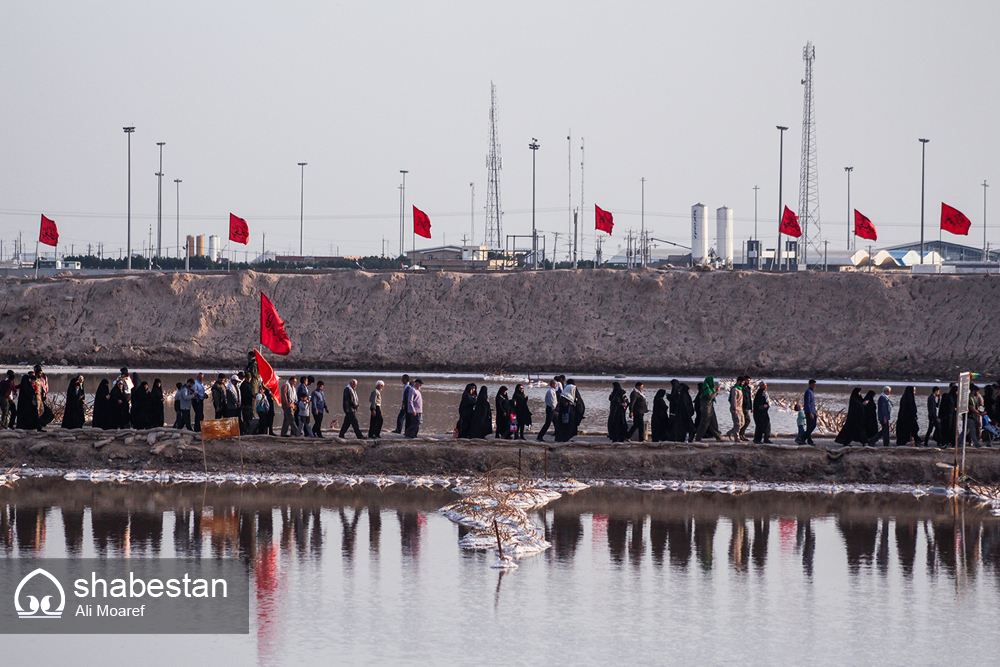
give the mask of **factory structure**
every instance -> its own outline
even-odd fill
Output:
[[[186,255],[188,258],[199,257],[205,257],[215,262],[220,261],[222,252],[221,239],[218,235],[211,235],[207,237],[207,246],[206,244],[206,235],[188,235],[186,238]]]

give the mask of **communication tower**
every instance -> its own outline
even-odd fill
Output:
[[[815,47],[808,41],[803,50],[803,58],[805,62],[805,77],[800,81],[804,87],[804,105],[802,129],[802,144],[800,178],[800,189],[798,214],[803,233],[800,263],[804,266],[808,266],[808,255],[810,247],[816,251],[817,257],[821,257],[822,236],[820,222],[820,214],[818,188],[818,175],[812,67],[815,56]]]
[[[491,97],[489,143],[489,152],[487,158],[487,195],[485,232],[484,241],[488,250],[497,251],[502,250],[501,241],[502,237],[499,175],[502,165],[497,129],[496,87],[491,81]]]

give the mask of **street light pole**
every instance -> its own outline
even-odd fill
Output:
[[[930,140],[921,138],[919,140],[922,145],[922,166],[921,189],[921,224],[920,247],[920,255],[921,253],[920,263],[923,264],[925,251],[924,242],[924,223],[925,201],[925,152],[926,144]]]
[[[645,268],[646,265],[646,248],[644,222],[644,186],[645,178],[641,177],[641,223],[640,246],[640,265]]]
[[[300,187],[300,257],[303,257],[303,241],[304,219],[303,213],[304,211],[304,167],[308,164],[304,162],[301,163],[297,163],[301,170]]]
[[[781,266],[781,245],[782,239],[781,226],[781,222],[783,214],[783,196],[782,192],[783,174],[783,134],[788,128],[785,126],[776,126],[780,134],[779,153],[780,151],[779,162],[779,199],[778,232],[778,239],[776,251],[776,261],[772,266],[773,271],[776,262],[779,271]]]
[[[400,250],[399,255],[401,259],[404,254],[404,219],[405,197],[405,177],[409,170],[400,170],[402,177],[402,183],[400,187],[400,227],[399,246]]]
[[[135,126],[122,127],[128,138],[128,187],[127,220],[127,269],[131,270],[132,257],[131,256],[131,162],[130,158],[131,154],[130,147],[131,134],[135,131]]]
[[[532,138],[532,142],[528,146],[532,153],[532,245],[533,267],[536,271],[538,267],[537,256],[537,246],[535,196],[535,158],[539,145],[536,138]]]
[[[983,208],[984,212],[983,216],[984,218],[984,261],[989,261],[987,239],[987,217],[986,213],[987,197],[987,191],[988,185],[986,180],[984,179],[982,185],[984,189],[984,204]]]
[[[844,169],[847,174],[847,211],[848,215],[847,220],[847,249],[851,251],[852,247],[851,220],[850,189],[850,183],[851,173],[853,170],[853,166],[844,167]]]
[[[176,203],[175,207],[176,217],[176,242],[178,250],[178,258],[180,255],[179,232],[179,185],[182,181],[179,179],[175,179],[174,181],[176,185]]]
[[[158,181],[158,206],[157,219],[158,223],[157,240],[157,257],[162,256],[162,179],[163,175],[162,162],[163,147],[166,142],[156,142],[159,149],[159,169],[157,173]]]
[[[754,240],[758,240],[757,227],[757,220],[758,198],[758,194],[759,186],[755,185],[753,188],[754,192],[754,236]]]

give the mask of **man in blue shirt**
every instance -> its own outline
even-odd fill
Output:
[[[813,379],[808,380],[808,387],[804,394],[803,407],[806,418],[806,427],[805,432],[801,439],[796,439],[797,444],[806,444],[813,445],[814,443],[811,437],[813,430],[816,428],[818,415],[816,406],[814,390],[817,382]]]
[[[312,431],[313,435],[318,438],[323,438],[321,429],[323,420],[325,413],[329,412],[324,391],[325,383],[321,380],[316,383],[316,388],[311,394],[311,408],[313,420]]]
[[[194,431],[200,432],[201,428],[201,424],[204,418],[204,404],[206,397],[206,389],[204,385],[204,373],[199,372],[196,377],[193,389],[195,396],[192,400],[192,407],[194,414]]]
[[[875,446],[880,436],[883,440],[883,446],[888,447],[890,443],[890,425],[892,406],[889,396],[891,393],[891,387],[885,386],[882,393],[878,398],[877,403],[877,417],[880,431],[869,439],[869,446]]]

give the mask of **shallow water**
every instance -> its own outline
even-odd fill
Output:
[[[965,499],[894,494],[688,493],[601,487],[564,495],[530,516],[552,547],[509,573],[492,569],[496,555],[458,547],[465,530],[436,512],[459,496],[444,489],[306,484],[250,487],[219,484],[153,484],[70,482],[57,478],[23,478],[0,490],[0,557],[177,557],[243,559],[252,571],[250,636],[46,637],[6,636],[4,657],[12,663],[107,665],[133,663],[140,651],[145,665],[174,665],[180,660],[224,664],[440,664],[917,665],[992,663],[1000,634],[996,612],[1000,596],[1000,520]]]

